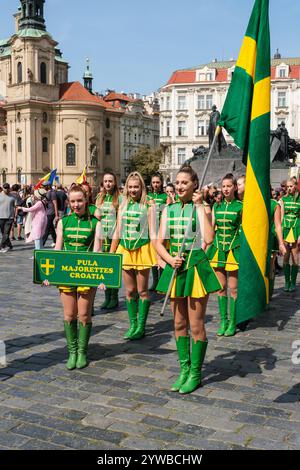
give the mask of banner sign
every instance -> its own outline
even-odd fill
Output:
[[[41,284],[44,280],[48,280],[50,285],[71,286],[98,287],[102,283],[109,288],[121,288],[122,264],[122,255],[118,254],[86,252],[84,253],[78,252],[47,250],[34,250],[34,283]]]

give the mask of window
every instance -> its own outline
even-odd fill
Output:
[[[160,108],[162,110],[164,110],[164,99],[165,98],[161,97],[161,101]]]
[[[185,162],[186,158],[186,148],[178,148],[177,150],[178,164],[181,165]]]
[[[66,165],[69,166],[75,166],[76,164],[76,149],[75,144],[71,143],[68,143],[66,147]]]
[[[19,111],[17,114],[17,122],[20,123],[21,121],[21,114]]]
[[[286,107],[286,92],[278,92],[278,107]]]
[[[22,64],[20,61],[17,66],[17,84],[22,83],[23,79]]]
[[[22,180],[21,175],[21,169],[18,169],[17,172],[17,183],[20,184],[21,184],[21,178]]]
[[[208,121],[204,120],[198,120],[197,127],[197,135],[200,136],[206,136],[208,133]]]
[[[182,95],[179,95],[178,98],[178,110],[185,110],[186,108],[186,96]]]
[[[3,151],[6,152],[7,150],[7,145],[5,142],[3,145]]]
[[[279,72],[279,78],[286,78],[286,69],[280,69]]]
[[[47,113],[45,111],[43,114],[43,123],[47,123],[48,119]]]
[[[184,121],[178,121],[178,136],[185,136],[186,134],[186,122]]]
[[[200,109],[205,109],[205,96],[203,95],[198,95],[198,101],[197,108]]]
[[[110,155],[111,153],[111,142],[110,140],[106,140],[105,145],[105,153],[106,155]]]
[[[164,124],[165,123],[161,122],[161,136],[165,135],[164,134]]]
[[[48,138],[46,137],[45,136],[42,140],[42,149],[43,153],[48,153]]]
[[[106,128],[109,129],[110,127],[110,120],[108,117],[106,120]]]
[[[169,137],[170,135],[170,121],[167,121],[166,124],[166,136]]]
[[[43,61],[40,65],[40,79],[41,83],[46,84],[47,82],[47,67],[45,63]]]
[[[17,142],[18,152],[21,153],[22,151],[22,138],[20,137],[18,137]]]
[[[167,96],[166,101],[166,110],[170,110],[170,96]]]
[[[213,74],[212,73],[208,73],[206,76],[206,80],[209,81],[213,81]]]
[[[211,109],[213,104],[213,95],[207,95],[206,98],[206,109]]]

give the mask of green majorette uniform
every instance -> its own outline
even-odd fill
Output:
[[[147,200],[150,201],[152,200],[155,201],[156,209],[157,209],[156,216],[156,233],[158,234],[161,216],[162,213],[167,203],[168,196],[166,193],[162,192],[161,193],[149,192],[147,196]],[[153,267],[152,270],[152,274],[153,282],[150,288],[148,289],[151,291],[155,291],[159,280],[160,274],[160,269],[157,267]]]
[[[96,205],[92,204],[91,204],[88,206],[90,214],[94,216],[97,209]]]
[[[300,235],[300,193],[296,193],[295,195],[289,195],[282,197],[282,199],[284,210],[284,214],[282,223],[283,233],[283,238],[286,243],[293,245],[298,239]],[[292,267],[288,262],[288,264],[284,264],[285,284],[284,290],[292,292],[295,291],[298,271],[298,265],[293,263]]]
[[[112,239],[116,226],[117,214],[117,210],[113,204],[113,195],[106,194],[103,201],[102,205],[97,209],[100,211],[101,219],[101,228],[103,241],[102,242],[102,252],[109,253],[111,245]],[[120,289],[105,289],[105,300],[100,309],[112,309],[116,308],[119,304],[118,293]],[[122,203],[121,202],[121,197],[119,197],[118,204]]]
[[[190,296],[197,298],[204,297],[209,293],[220,290],[220,284],[213,270],[205,253],[201,247],[201,236],[199,230],[199,224],[196,210],[194,212],[191,235],[185,244],[183,254],[184,262],[180,269],[177,270],[177,274],[171,292],[171,298],[184,297]],[[167,228],[169,232],[170,240],[170,247],[169,251],[172,256],[176,256],[179,252],[194,205],[192,201],[184,204],[183,206],[181,202],[176,202],[167,206]],[[167,292],[171,276],[173,272],[173,268],[167,264],[164,270],[157,287],[157,291],[164,293]]]
[[[282,200],[284,208],[284,215],[282,223],[283,233],[283,239],[288,243],[292,244],[296,242],[300,235],[300,192],[294,195],[290,195],[282,197]]]
[[[122,212],[121,217],[121,237],[118,248],[116,252],[123,255],[123,270],[142,270],[149,269],[157,264],[156,254],[150,240],[148,222],[148,215],[149,205],[129,200],[125,206],[120,208]],[[150,301],[147,299],[138,299],[126,299],[129,318],[130,326],[124,337],[125,339],[136,340],[143,338],[145,334],[146,321],[150,307]]]
[[[213,270],[205,253],[201,247],[202,243],[197,212],[194,208],[194,203],[191,201],[184,204],[180,202],[176,202],[167,206],[167,237],[170,236],[170,247],[169,251],[172,256],[178,255],[187,229],[192,212],[193,212],[192,229],[184,246],[183,255],[184,259],[184,263],[177,271],[171,292],[171,298],[189,297],[198,298],[204,298],[207,294],[220,290],[221,286]],[[170,390],[184,394],[191,393],[199,387],[201,383],[201,373],[202,365],[204,361],[208,343],[207,341],[196,340],[192,338],[190,346],[190,336],[181,336],[176,339],[176,344],[180,366],[180,373],[178,378]],[[173,269],[168,263],[164,270],[157,287],[157,291],[166,293],[168,289]]]
[[[77,216],[74,212],[62,218],[62,224],[64,248],[65,251],[87,252],[93,250],[96,228],[98,221],[94,216],[85,214],[81,217]],[[87,366],[87,350],[92,326],[91,322],[84,325],[80,322],[78,331],[77,319],[71,322],[71,323],[64,321],[64,328],[66,336],[69,355],[67,366],[69,370],[76,369],[81,369]],[[68,293],[75,292],[83,294],[88,292],[91,289],[87,287],[64,287],[59,287],[61,292]]]
[[[234,199],[228,203],[225,199],[219,204],[215,204],[213,209],[215,218],[216,232],[214,240],[212,244],[207,251],[207,255],[211,262],[212,267],[216,268],[217,267],[225,269],[227,271],[234,271],[238,269],[240,241],[240,228],[242,217],[242,209],[243,205],[241,201]]]
[[[270,242],[271,252],[274,253],[278,253],[279,251],[279,246],[275,228],[275,224],[274,220],[275,212],[276,209],[279,204],[277,200],[271,199],[271,215],[270,213],[271,219],[271,238]]]
[[[94,243],[95,236],[95,232],[98,221],[94,216],[85,214],[83,217],[78,217],[75,213],[71,213],[68,215],[63,217],[62,220],[63,233],[64,249],[66,251],[72,251],[81,252],[92,251]]]
[[[219,204],[215,204],[213,209],[215,218],[216,232],[214,240],[212,244],[207,251],[207,255],[210,260],[212,268],[222,268],[229,272],[238,270],[240,243],[240,228],[242,220],[242,211],[243,203],[235,198],[228,203],[225,199]],[[234,336],[236,329],[236,301],[232,296],[230,299],[230,320],[228,323],[227,312],[227,306],[228,300],[227,296],[220,296],[219,294],[218,299],[219,310],[221,319],[221,324],[217,334],[219,336]]]

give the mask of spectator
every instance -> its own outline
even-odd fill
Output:
[[[56,232],[55,227],[59,220],[57,203],[57,199],[56,192],[52,190],[50,181],[48,181],[43,183],[43,187],[46,191],[47,211],[47,225],[45,233],[43,237],[43,244],[44,246],[48,238],[49,234],[51,234],[53,241],[53,247],[56,242]]]
[[[10,185],[7,183],[3,183],[3,192],[0,193],[0,226],[2,237],[0,248],[0,252],[5,253],[10,249],[13,249],[11,242],[9,237],[11,229],[15,219],[15,210],[16,202],[14,198],[10,196]]]
[[[34,191],[34,205],[31,207],[23,208],[24,213],[30,213],[32,218],[31,225],[31,229],[29,237],[26,239],[26,243],[34,241],[35,243],[35,249],[42,249],[43,243],[43,236],[45,232],[47,225],[48,221],[47,212],[47,203],[46,201],[47,193],[45,189],[42,188]]]
[[[56,194],[57,200],[57,206],[59,219],[62,219],[66,213],[68,202],[68,198],[66,193],[64,190],[62,185],[59,185],[57,188]]]

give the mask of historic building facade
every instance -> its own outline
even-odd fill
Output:
[[[161,167],[162,172],[172,180],[175,175],[176,171],[185,160],[193,156],[192,149],[201,145],[208,146],[208,126],[212,106],[216,105],[221,112],[235,67],[235,61],[219,62],[215,60],[214,62],[189,69],[175,71],[166,85],[159,90],[160,113],[160,142],[164,150],[164,161]],[[296,140],[300,139],[300,58],[281,58],[278,50],[272,61],[271,122],[271,128],[275,130],[280,122],[285,121],[290,137]],[[232,143],[232,139],[224,131],[227,143]]]
[[[120,146],[121,164],[121,179],[123,183],[130,171],[130,159],[138,150],[141,146],[147,146],[153,149],[158,148],[160,144],[159,139],[159,104],[155,94],[149,97],[132,94],[129,95],[122,93],[109,92],[104,98],[105,102],[109,102],[114,106],[121,107],[123,114],[121,118]]]
[[[78,82],[68,83],[68,63],[64,60],[56,42],[46,30],[44,15],[44,0],[21,0],[21,5],[15,17],[16,23],[16,32],[9,39],[0,41],[0,183],[6,182],[34,183],[51,169],[56,168],[63,185],[70,185],[81,173],[85,165],[87,165],[88,180],[94,185],[98,185],[104,169],[109,166],[120,176],[120,120],[123,113],[122,109],[113,107],[112,103],[104,101],[103,97],[92,94],[92,78],[88,66],[84,76],[85,87]]]

